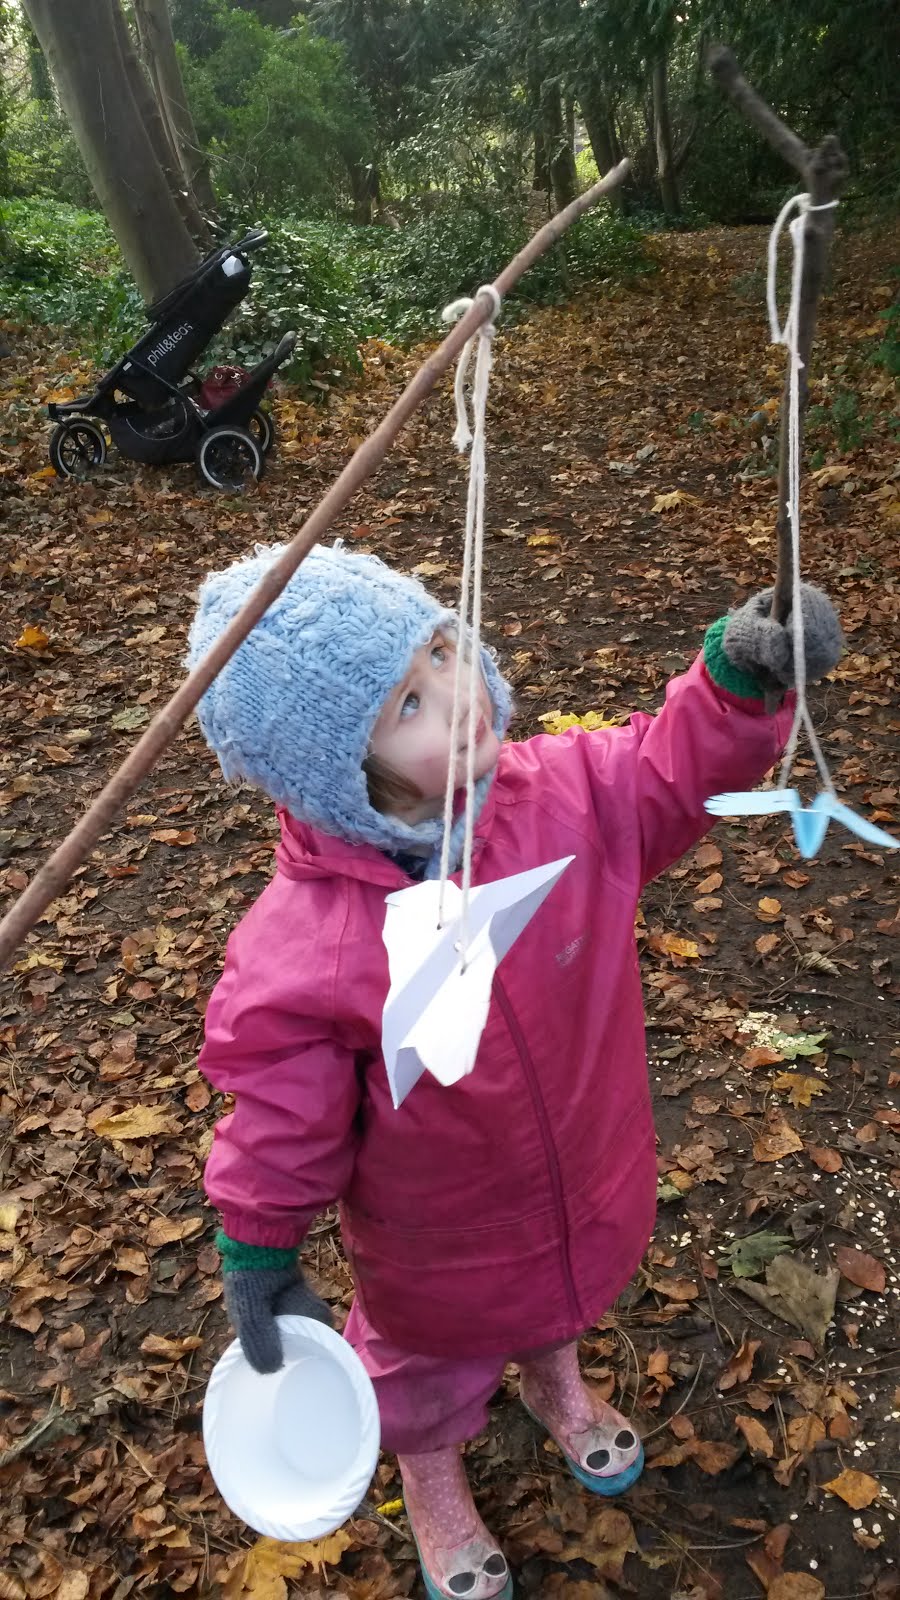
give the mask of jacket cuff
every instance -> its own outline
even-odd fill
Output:
[[[703,655],[706,668],[716,686],[741,699],[764,700],[767,689],[759,678],[736,667],[728,656],[724,648],[723,637],[729,617],[725,616],[718,619],[708,627],[704,640]]]
[[[244,1243],[232,1238],[222,1229],[216,1235],[215,1242],[221,1256],[223,1273],[251,1270],[279,1269],[290,1268],[295,1264],[297,1256],[297,1246],[285,1249]]]

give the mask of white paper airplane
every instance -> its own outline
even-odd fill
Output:
[[[452,880],[445,885],[444,924],[438,928],[439,882],[430,880],[388,895],[383,937],[387,949],[391,984],[383,1012],[382,1045],[394,1106],[398,1108],[425,1069],[447,1087],[472,1071],[488,1013],[494,971],[573,859],[569,857],[472,889],[469,895],[467,941],[464,966],[460,947],[462,892]]]

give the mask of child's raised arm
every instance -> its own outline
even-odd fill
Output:
[[[766,687],[787,688],[794,676],[792,627],[770,621],[767,596],[758,596],[708,628],[703,651],[687,672],[668,683],[664,707],[655,715],[636,713],[623,728],[577,735],[571,743],[585,761],[596,814],[612,869],[640,888],[689,850],[714,824],[703,803],[714,793],[753,788],[776,763],[787,741],[792,719],[792,695],[772,715],[766,710]],[[840,657],[842,642],[839,622],[825,594],[804,585],[804,614],[807,678],[811,680],[830,670]]]

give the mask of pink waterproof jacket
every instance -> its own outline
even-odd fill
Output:
[[[450,1357],[502,1355],[576,1337],[605,1311],[635,1272],[653,1227],[656,1189],[655,1143],[646,1071],[643,1008],[633,925],[641,887],[691,847],[711,824],[702,802],[714,792],[751,787],[774,765],[791,719],[717,689],[700,660],[671,684],[659,715],[637,714],[622,728],[592,733],[581,730],[504,745],[494,783],[477,824],[472,878],[478,884],[571,854],[574,861],[497,970],[489,1016],[473,1073],[448,1089],[425,1073],[398,1111],[393,1108],[380,1049],[381,1017],[390,979],[382,934],[385,895],[409,883],[402,870],[374,848],[344,844],[283,815],[277,874],[229,939],[225,971],[210,1000],[201,1068],[217,1088],[235,1094],[235,1109],[218,1123],[204,1181],[231,1238],[256,1245],[292,1247],[321,1208],[339,1199],[343,1236],[364,1313],[376,1330],[406,1350]]]

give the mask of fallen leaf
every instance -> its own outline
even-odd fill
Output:
[[[54,1593],[53,1600],[85,1600],[90,1588],[90,1578],[88,1573],[83,1571],[70,1571],[65,1573],[60,1584]]]
[[[147,1354],[158,1355],[174,1360],[178,1359],[185,1354],[201,1347],[203,1342],[202,1338],[197,1335],[190,1335],[175,1339],[171,1339],[158,1334],[148,1334],[141,1343],[141,1350]]]
[[[114,1259],[114,1266],[116,1270],[125,1274],[141,1277],[147,1273],[149,1269],[148,1259],[143,1250],[133,1247],[125,1246],[118,1250]]]
[[[877,1293],[883,1293],[886,1282],[885,1269],[881,1262],[867,1253],[848,1246],[841,1246],[836,1248],[834,1253],[837,1264],[844,1278],[861,1288]]]
[[[741,1060],[741,1065],[748,1070],[753,1070],[757,1068],[777,1064],[784,1060],[784,1056],[779,1051],[767,1046],[756,1046],[746,1051]]]
[[[810,480],[820,486],[828,486],[839,485],[846,481],[851,475],[851,468],[845,465],[836,464],[824,466],[810,473]]]
[[[117,713],[110,718],[110,726],[119,731],[133,731],[145,725],[150,719],[150,712],[145,706],[134,706]]]
[[[711,841],[707,841],[699,846],[692,859],[694,865],[703,870],[720,865],[723,859],[723,855],[721,849]]]
[[[825,1600],[826,1592],[824,1584],[812,1574],[805,1573],[787,1572],[774,1579],[768,1590],[767,1600]]]
[[[776,899],[769,897],[763,897],[758,902],[758,910],[765,921],[780,916],[782,909],[781,903]]]
[[[169,1112],[162,1106],[149,1106],[137,1105],[123,1112],[108,1115],[102,1108],[88,1116],[87,1121],[92,1130],[101,1137],[121,1141],[138,1140],[176,1131],[176,1127]]]
[[[855,1510],[863,1509],[873,1503],[881,1494],[881,1487],[879,1481],[868,1474],[852,1469],[845,1469],[834,1479],[824,1483],[822,1487],[834,1494]]]
[[[317,1541],[289,1543],[267,1538],[260,1538],[230,1575],[222,1589],[224,1600],[286,1600],[288,1580],[295,1580],[308,1568],[316,1568],[323,1564],[336,1565],[353,1540],[343,1528],[335,1532]]]
[[[735,1287],[774,1314],[803,1332],[818,1349],[822,1347],[827,1329],[833,1317],[840,1272],[835,1266],[819,1274],[793,1255],[786,1253],[778,1256],[767,1265],[765,1286],[753,1280],[735,1279]]]
[[[805,1453],[814,1448],[816,1443],[826,1436],[825,1425],[821,1418],[813,1412],[789,1419],[785,1431],[789,1447],[793,1451]]]
[[[648,941],[651,949],[660,954],[671,955],[687,959],[698,959],[700,953],[698,945],[693,941],[676,934],[652,935]]]
[[[814,1096],[827,1092],[829,1086],[820,1080],[811,1076],[792,1072],[778,1074],[773,1080],[773,1089],[787,1092],[789,1103],[796,1108],[809,1107]]]
[[[733,1465],[740,1452],[737,1447],[726,1442],[694,1440],[687,1442],[688,1447],[693,1446],[690,1453],[700,1469],[709,1475],[716,1475]]]
[[[773,1456],[775,1447],[771,1437],[763,1424],[753,1417],[737,1414],[734,1419],[735,1426],[742,1432],[750,1448],[754,1453],[767,1457]]]
[[[747,1382],[750,1378],[756,1353],[760,1347],[761,1340],[744,1340],[739,1347],[732,1355],[716,1381],[718,1388],[724,1392],[739,1383]]]
[[[700,1292],[698,1285],[692,1280],[684,1278],[660,1279],[652,1281],[651,1287],[671,1300],[679,1302],[685,1302],[696,1298]]]
[[[203,1228],[203,1218],[192,1216],[180,1218],[157,1216],[152,1219],[148,1227],[146,1236],[148,1247],[155,1249],[191,1236]]]
[[[546,733],[555,735],[563,733],[574,727],[581,727],[589,731],[594,731],[617,726],[618,719],[605,717],[601,712],[589,711],[581,715],[566,713],[557,710],[540,715],[539,719]]]
[[[42,628],[36,625],[27,625],[13,646],[18,649],[31,649],[42,650],[46,648],[49,643],[49,637]]]
[[[807,1145],[806,1150],[812,1160],[821,1170],[831,1173],[839,1172],[843,1167],[843,1159],[837,1151],[829,1148],[812,1145]]]
[[[651,509],[652,514],[673,510],[682,505],[696,505],[700,503],[697,498],[681,490],[676,490],[658,495]]]
[[[756,1162],[764,1163],[777,1161],[803,1148],[803,1143],[796,1131],[780,1113],[774,1111],[767,1119],[764,1129],[753,1142],[753,1155]]]
[[[783,1558],[786,1547],[792,1531],[791,1524],[786,1522],[777,1525],[768,1532],[763,1542],[766,1552],[775,1560],[780,1562]]]
[[[762,955],[767,955],[777,948],[781,942],[780,936],[774,933],[770,933],[759,937],[755,942],[754,948]]]
[[[787,1250],[793,1242],[790,1236],[776,1234],[764,1230],[746,1236],[727,1246],[723,1252],[722,1260],[730,1269],[736,1278],[754,1277],[763,1272],[765,1265]],[[740,1350],[732,1360],[737,1360]]]
[[[604,1506],[594,1512],[586,1529],[576,1540],[566,1545],[561,1553],[563,1559],[567,1561],[581,1559],[586,1561],[605,1578],[617,1583],[622,1583],[624,1562],[627,1555],[637,1553],[638,1548],[632,1523],[627,1513],[618,1507]]]
[[[763,1587],[767,1592],[774,1579],[782,1575],[783,1571],[780,1560],[772,1556],[765,1548],[757,1546],[746,1552],[745,1559],[748,1565]]]

